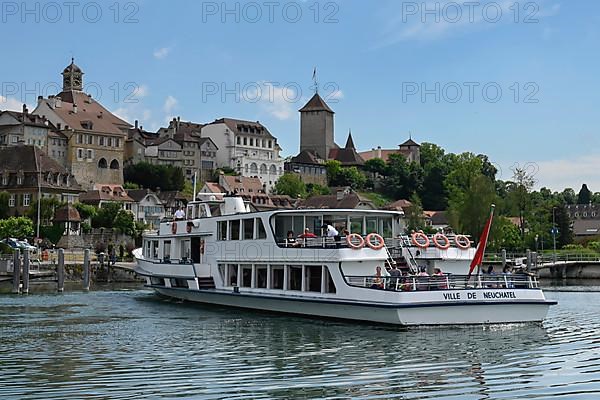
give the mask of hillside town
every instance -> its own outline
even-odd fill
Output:
[[[374,144],[370,150],[357,150],[350,131],[343,147],[335,142],[335,113],[317,91],[300,110],[299,149],[287,149],[287,154],[296,154],[285,159],[276,135],[260,122],[219,116],[212,121],[186,121],[177,116],[156,131],[146,131],[138,120],[124,121],[84,91],[84,71],[73,61],[62,70],[62,92],[47,97],[39,96],[33,111],[24,104],[21,111],[0,111],[0,190],[6,198],[7,205],[4,217],[29,216],[36,230],[33,236],[47,245],[74,248],[96,247],[101,251],[109,243],[126,243],[131,249],[143,231],[157,229],[160,222],[173,219],[175,213],[196,196],[238,194],[256,211],[279,209],[383,209],[399,211],[405,215],[407,230],[450,231],[460,228],[475,237],[482,226],[469,225],[449,212],[448,188],[432,189],[437,172],[427,173],[431,152],[438,147],[428,143],[424,149],[409,136],[396,148],[384,148]],[[568,236],[560,240],[561,245],[571,244],[572,236],[583,239],[596,236],[600,231],[600,219],[590,201],[580,206],[576,201],[566,201],[565,217]],[[507,206],[505,214],[514,230],[521,233],[521,246],[543,247],[544,234],[533,234],[533,223],[518,215],[523,212]],[[495,168],[480,154],[481,170],[494,180]],[[407,172],[396,179],[390,172],[399,161]],[[135,179],[141,175],[147,177],[159,171],[171,173],[162,179]],[[422,168],[422,177],[413,182],[413,167]],[[114,224],[120,211],[124,225]],[[300,189],[289,189],[289,184],[301,185]],[[499,246],[511,246],[505,239]],[[99,210],[109,215],[98,216]],[[553,239],[546,234],[546,243]],[[426,160],[420,159],[424,150]]]

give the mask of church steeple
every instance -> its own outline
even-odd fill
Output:
[[[63,91],[73,91],[71,90],[79,91],[83,90],[83,73],[81,69],[74,63],[74,58],[72,58],[71,64],[66,67],[63,71],[61,75],[63,76]]]
[[[351,132],[351,130],[349,130],[349,132],[346,144],[345,143],[345,148],[348,149],[356,149],[355,145],[354,144]]]

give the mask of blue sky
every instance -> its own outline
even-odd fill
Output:
[[[146,129],[157,129],[173,117],[205,123],[224,116],[261,121],[277,136],[286,156],[297,153],[299,140],[299,109],[312,94],[312,71],[316,66],[320,90],[336,113],[336,142],[344,144],[349,128],[360,151],[379,146],[391,148],[406,140],[409,130],[416,141],[436,143],[452,152],[469,151],[488,154],[501,170],[500,179],[510,179],[512,165],[528,166],[536,175],[539,185],[559,190],[587,183],[593,191],[600,191],[600,111],[600,62],[600,2],[591,0],[483,1],[472,6],[445,1],[340,1],[242,2],[156,1],[110,2],[39,3],[1,2],[0,28],[5,56],[0,64],[1,88],[0,108],[14,108],[24,101],[33,106],[37,93],[51,94],[71,56],[84,71],[87,89],[107,107],[132,122],[137,118]]]

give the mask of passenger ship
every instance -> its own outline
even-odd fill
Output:
[[[158,231],[144,235],[142,248],[134,250],[137,261],[136,272],[147,279],[147,286],[162,295],[178,299],[218,305],[310,316],[412,326],[419,325],[474,324],[526,322],[539,322],[544,319],[550,306],[557,303],[546,299],[534,276],[526,275],[466,275],[474,251],[468,238],[461,235],[450,237],[440,234],[429,237],[421,233],[403,237],[402,213],[392,211],[305,209],[252,212],[240,197],[228,196],[218,199],[213,198],[189,203],[184,220],[161,223]],[[339,235],[329,237],[321,230],[324,225],[338,227]],[[431,275],[434,268],[440,268],[444,274],[435,276],[418,276],[417,271],[426,269]],[[401,277],[387,272],[397,265],[405,272]],[[313,234],[301,235],[307,229]]]

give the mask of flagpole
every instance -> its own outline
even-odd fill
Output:
[[[490,215],[488,220],[481,235],[475,255],[472,261],[470,266],[467,280],[469,280],[475,267],[478,267],[478,276],[481,272],[481,264],[482,264],[485,251],[493,218],[495,206],[493,203],[491,206]]]

